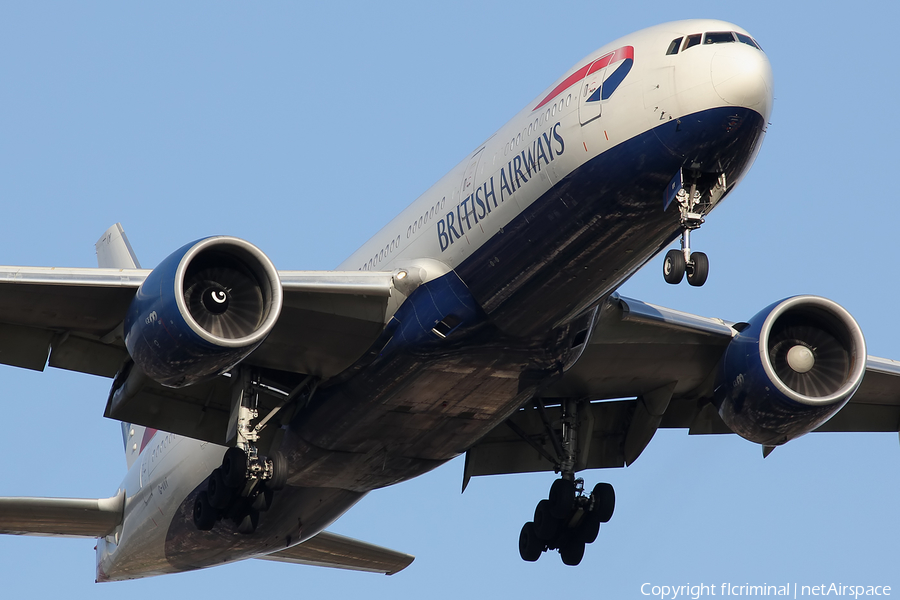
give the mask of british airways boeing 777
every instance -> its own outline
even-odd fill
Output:
[[[253,558],[394,573],[411,564],[412,556],[327,532],[329,525],[372,490],[408,480],[465,453],[464,487],[472,476],[542,471],[561,474],[519,533],[519,554],[528,562],[556,550],[564,563],[576,566],[616,507],[610,484],[587,485],[578,475],[583,470],[626,466],[636,461],[659,428],[685,428],[694,433],[735,433],[762,447],[762,453],[814,431],[895,431],[900,407],[900,363],[867,356],[863,333],[846,309],[822,297],[798,296],[774,302],[746,321],[734,323],[682,313],[617,295],[616,289],[676,239],[682,247],[664,254],[662,275],[670,284],[704,285],[711,265],[706,255],[692,248],[691,235],[743,179],[761,148],[774,99],[770,63],[757,41],[737,25],[708,19],[661,24],[618,39],[579,61],[334,271],[279,271],[255,245],[235,237],[213,236],[183,245],[152,270],[143,269],[118,223],[97,242],[99,269],[0,267],[0,363],[40,370],[47,365],[112,378],[105,416],[121,421],[128,472],[116,494],[104,499],[0,498],[0,533],[97,537],[97,581],[121,580],[189,570]]]

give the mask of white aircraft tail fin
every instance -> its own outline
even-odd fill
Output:
[[[120,223],[116,223],[107,230],[95,245],[99,268],[113,268],[136,269],[141,268],[138,260],[128,240]]]
[[[0,534],[33,535],[68,537],[100,538],[110,534],[122,523],[125,504],[125,492],[121,489],[116,496],[104,499],[45,498],[11,497],[0,498]]]
[[[149,442],[158,430],[130,423],[122,422],[122,431],[124,447],[126,457],[127,467],[129,470],[139,456],[143,449]]]
[[[99,268],[134,269],[142,268],[120,222],[107,229],[95,245]],[[122,430],[128,469],[134,463],[146,443],[144,439],[147,432],[146,428],[128,423],[122,423]],[[155,430],[150,430],[150,435],[155,434]]]

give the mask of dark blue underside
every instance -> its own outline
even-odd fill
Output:
[[[664,211],[664,193],[674,174],[681,168],[696,165],[696,171],[709,175],[725,173],[727,182],[736,182],[748,168],[763,135],[763,117],[750,109],[722,107],[673,120],[618,145],[577,168],[536,201],[455,269],[495,324],[513,336],[541,335],[575,308],[613,292],[632,273],[680,234],[678,211],[673,205]]]

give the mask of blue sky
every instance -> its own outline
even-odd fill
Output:
[[[698,314],[742,321],[777,299],[800,293],[824,294],[847,307],[863,327],[871,354],[900,358],[900,324],[896,316],[899,211],[895,180],[898,152],[896,7],[886,2],[833,6],[767,1],[606,3],[521,1],[490,3],[330,3],[325,7],[271,1],[262,7],[230,3],[6,3],[0,7],[0,262],[11,265],[94,266],[94,242],[111,223],[122,222],[143,265],[152,267],[178,246],[210,233],[248,238],[284,269],[331,269],[585,54],[623,34],[664,21],[696,17],[722,18],[742,25],[758,39],[773,63],[776,103],[765,145],[748,177],[692,239],[711,259],[711,277],[704,288],[665,285],[657,258],[623,287],[623,294]],[[564,567],[554,554],[527,565],[516,554],[517,533],[555,477],[549,474],[477,478],[461,496],[462,461],[458,459],[419,479],[371,494],[339,521],[332,530],[418,555],[407,572],[386,577],[255,561],[124,584],[94,585],[92,541],[0,537],[0,570],[5,596],[85,598],[290,593],[310,598],[356,596],[403,598],[536,597],[572,592],[587,597],[641,598],[640,584],[768,583],[893,585],[900,594],[896,549],[900,531],[900,445],[896,434],[806,436],[762,459],[759,447],[734,436],[689,438],[685,432],[660,432],[638,461],[626,470],[584,472],[586,482],[610,481],[618,493],[617,511],[577,569]],[[66,372],[33,373],[0,366],[0,403],[5,427],[0,438],[0,495],[109,496],[125,471],[118,424],[101,418],[110,381]]]

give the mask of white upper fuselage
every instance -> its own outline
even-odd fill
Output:
[[[732,31],[749,35],[743,28],[719,20],[685,20],[655,26],[618,39],[584,57],[515,116],[340,265],[339,270],[391,270],[413,259],[433,258],[454,269],[537,198],[580,165],[619,144],[655,127],[666,121],[721,106],[740,106],[756,110],[767,122],[773,105],[772,71],[765,53],[744,43],[702,44],[671,55],[665,53],[674,39],[707,32]],[[442,250],[437,223],[449,213],[456,215],[461,203],[471,192],[493,177],[498,195],[501,169],[508,169],[511,160],[557,127],[556,131],[565,141],[564,151],[539,164],[539,174],[517,189],[475,227],[466,228],[464,238]],[[589,82],[579,77],[562,89],[557,88],[586,65],[623,47],[633,47],[633,67],[609,99],[602,101],[602,115],[582,126],[585,95]],[[560,146],[550,134],[548,153]],[[617,63],[612,63],[605,74],[610,75]]]

